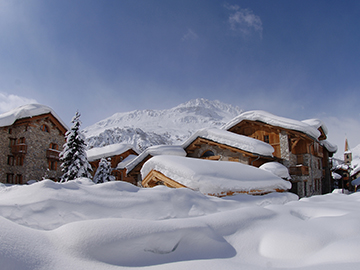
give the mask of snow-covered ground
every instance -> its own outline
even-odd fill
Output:
[[[110,182],[96,185],[86,178],[64,183],[56,183],[46,180],[27,186],[0,186],[0,269],[62,269],[238,269],[337,269],[359,269],[360,233],[360,193],[348,195],[336,193],[298,200],[296,195],[290,193],[270,194],[263,196],[238,195],[225,198],[209,197],[188,189],[171,189],[161,186],[150,189],[142,189],[123,182]]]

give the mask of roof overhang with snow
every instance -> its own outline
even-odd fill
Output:
[[[67,126],[55,112],[49,107],[44,105],[38,104],[29,104],[27,105],[21,106],[0,115],[0,127],[3,127],[10,126],[14,124],[18,121],[42,116],[51,115],[56,122],[60,125],[62,130],[66,130],[65,131],[69,129]]]
[[[269,144],[259,140],[253,139],[253,138],[237,134],[224,130],[212,128],[206,128],[196,131],[190,138],[184,142],[182,146],[186,150],[192,147],[198,143],[215,144],[221,148],[226,148],[232,151],[240,152],[244,153],[245,152],[252,156],[256,156],[273,157],[274,148]]]
[[[181,146],[171,145],[155,145],[157,146],[152,146],[148,148],[144,151],[138,156],[128,163],[125,167],[127,171],[126,174],[129,175],[132,173],[140,173],[141,168],[142,164],[152,157],[160,155],[182,156],[186,156],[186,152],[185,151]]]
[[[138,153],[134,150],[133,145],[125,144],[111,144],[113,145],[109,145],[102,147],[96,147],[86,151],[88,160],[89,161],[91,162],[102,158],[106,158],[122,154],[129,150],[133,150],[135,154],[136,153]]]

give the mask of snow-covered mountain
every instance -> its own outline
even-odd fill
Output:
[[[220,127],[228,121],[242,112],[239,108],[219,101],[211,101],[201,98],[188,101],[170,109],[164,110],[138,110],[122,113],[117,113],[91,126],[87,127],[83,130],[89,148],[104,146],[117,143],[133,144],[137,149],[141,151],[152,145],[165,144],[169,145],[174,144],[179,144],[187,138],[198,129],[206,127]]]

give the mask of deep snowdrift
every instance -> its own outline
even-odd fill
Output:
[[[151,189],[141,189],[123,182],[110,182],[96,185],[86,178],[67,183],[57,183],[47,180],[28,186],[0,187],[0,255],[1,269],[122,269],[126,268],[137,269],[225,269],[357,269],[359,263],[360,237],[358,233],[360,225],[359,194],[346,195],[342,194],[331,194],[298,200],[295,195],[288,193],[259,196],[239,195],[224,199],[209,197],[187,189],[171,189],[161,186]]]

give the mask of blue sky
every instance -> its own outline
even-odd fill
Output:
[[[167,109],[194,98],[216,99],[239,107],[244,110],[261,109],[278,115],[295,119],[318,118],[323,119],[330,130],[330,137],[343,151],[345,134],[349,138],[350,148],[360,144],[360,112],[358,108],[360,77],[359,65],[360,61],[360,1],[310,1],[306,0],[278,1],[247,1],[183,0],[179,1],[129,0],[80,0],[74,1],[0,0],[0,112],[18,104],[35,101],[52,107],[65,122],[69,122],[77,109],[82,113],[83,126],[88,126],[115,113],[139,109]]]

